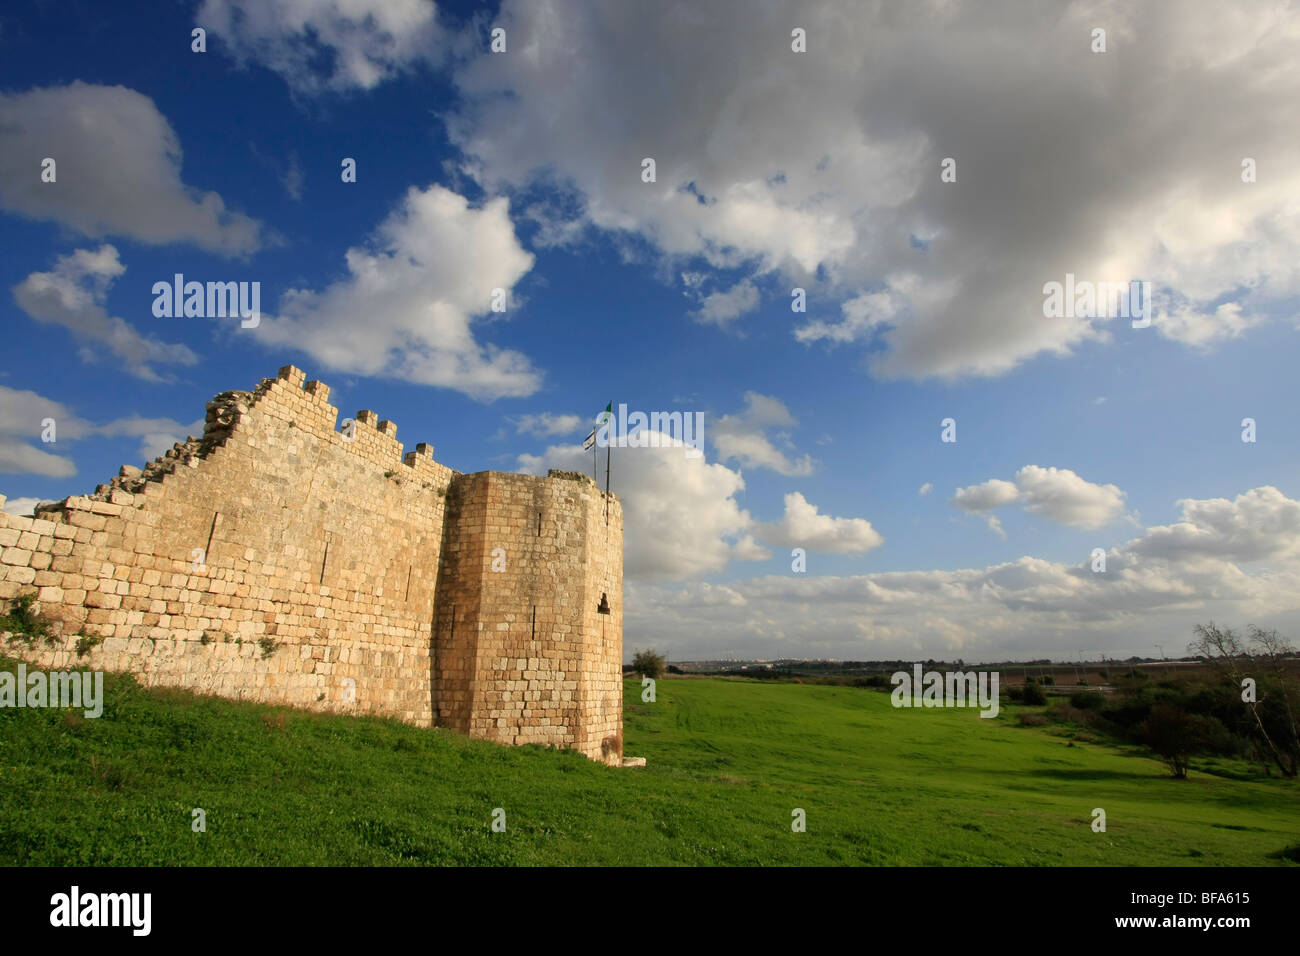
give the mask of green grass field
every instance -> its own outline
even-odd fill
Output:
[[[1072,748],[1063,728],[1018,726],[1013,706],[991,721],[970,710],[894,710],[886,693],[868,689],[704,679],[659,681],[657,703],[641,703],[639,682],[626,682],[625,752],[649,758],[645,769],[609,769],[571,753],[500,746],[378,719],[327,716],[140,687],[128,677],[107,675],[105,714],[95,721],[61,709],[0,709],[0,863],[52,865],[356,865],[389,864],[762,865],[1290,865],[1278,852],[1300,843],[1300,784],[1262,777],[1242,763],[1195,761],[1188,781],[1171,780],[1161,764],[1133,750],[1077,738]],[[507,832],[490,832],[493,808],[505,809]],[[206,810],[206,833],[191,832],[191,810]],[[806,810],[807,832],[791,832],[792,809]],[[1105,834],[1089,827],[1096,806],[1107,811]]]

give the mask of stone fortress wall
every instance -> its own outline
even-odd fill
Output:
[[[436,462],[427,444],[403,455],[394,424],[368,411],[357,412],[353,434],[338,431],[328,387],[289,365],[251,392],[224,392],[209,403],[203,437],[180,443],[142,471],[128,466],[94,494],[41,505],[33,518],[0,514],[0,600],[34,592],[37,612],[55,623],[55,643],[10,641],[1,649],[45,668],[135,672],[143,683],[324,711],[386,715],[421,726],[442,726],[506,744],[542,743],[577,749],[591,758],[618,764],[622,747],[622,505],[583,474],[552,472],[546,478],[497,472],[460,474]]]

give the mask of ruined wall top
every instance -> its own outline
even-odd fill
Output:
[[[418,442],[412,451],[404,452],[404,445],[397,440],[397,424],[366,408],[339,423],[339,408],[329,402],[331,387],[318,380],[307,380],[306,373],[292,364],[281,367],[274,378],[263,378],[252,391],[231,390],[220,393],[207,402],[203,436],[190,436],[141,468],[125,464],[109,483],[99,485],[93,494],[38,504],[36,512],[63,511],[86,500],[110,501],[114,490],[137,494],[143,492],[149,482],[161,481],[181,467],[195,467],[239,429],[244,428],[253,409],[301,429],[316,438],[339,446],[359,459],[401,478],[444,486],[449,478],[459,473],[435,461],[433,444]],[[580,481],[599,491],[598,483],[590,476],[579,472],[551,469],[545,478]]]

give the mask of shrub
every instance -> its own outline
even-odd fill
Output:
[[[36,600],[36,592],[30,592],[16,597],[10,603],[8,611],[0,617],[0,630],[9,630],[29,645],[39,639],[52,643],[56,638],[51,632],[50,623],[31,610]]]
[[[889,689],[893,686],[892,682],[888,676],[883,674],[874,674],[864,677],[859,677],[852,680],[852,686],[860,688],[876,688]]]
[[[1082,710],[1096,711],[1101,709],[1106,700],[1101,693],[1094,691],[1080,691],[1070,695],[1070,706]]]
[[[1022,694],[1022,702],[1028,705],[1041,705],[1046,704],[1047,700],[1046,694],[1038,684],[1028,683],[1023,687]]]
[[[76,642],[75,647],[76,653],[79,659],[87,654],[96,646],[102,643],[104,639],[102,636],[95,636],[79,635]]]
[[[658,680],[664,674],[666,667],[666,658],[652,649],[636,652],[633,661],[633,669],[645,677]]]
[[[1063,700],[1059,700],[1051,712],[1053,717],[1062,722],[1074,724],[1084,724],[1088,722],[1090,712],[1076,707]]]

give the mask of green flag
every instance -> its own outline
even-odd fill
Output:
[[[584,442],[584,450],[588,450],[594,446],[598,427],[611,417],[612,413],[612,399],[602,414],[598,417],[596,426],[594,426],[590,434]]]

